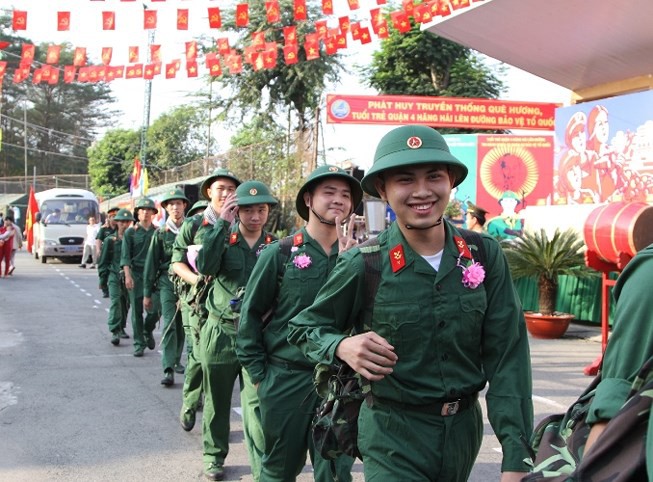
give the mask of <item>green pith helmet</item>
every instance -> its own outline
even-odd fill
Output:
[[[224,168],[218,168],[208,177],[201,183],[200,191],[202,195],[205,199],[209,199],[208,191],[211,185],[216,179],[221,177],[229,179],[235,182],[237,188],[241,183],[241,182],[232,171]]]
[[[505,191],[498,200],[499,204],[500,204],[502,200],[507,199],[513,199],[517,201],[518,205],[521,201],[517,195],[517,194],[512,191]]]
[[[237,202],[238,206],[246,206],[258,204],[265,204],[274,205],[278,204],[277,199],[272,196],[268,187],[263,182],[251,180],[252,181],[246,181],[239,185],[236,191]]]
[[[188,204],[191,202],[189,200],[181,189],[177,188],[178,189],[173,189],[166,192],[160,202],[161,207],[165,209],[168,202],[174,200],[181,200]]]
[[[352,211],[353,213],[362,200],[363,194],[359,181],[348,173],[343,169],[339,167],[331,165],[325,165],[319,167],[310,173],[304,184],[299,191],[296,198],[296,209],[301,218],[308,221],[309,217],[309,210],[304,201],[304,193],[310,190],[312,186],[329,177],[337,177],[342,178],[350,184],[352,195]]]
[[[187,214],[187,217],[194,216],[192,215],[197,214],[197,212],[201,210],[203,211],[208,206],[209,202],[208,200],[198,200],[190,209]]]
[[[118,212],[120,209],[120,208],[116,206],[117,207],[112,207],[107,210],[107,214],[110,214],[114,212]]]
[[[150,209],[154,211],[154,215],[158,213],[158,209],[156,207],[155,202],[151,198],[147,197],[141,197],[137,202],[134,209],[134,215],[137,216],[138,210],[143,209]]]
[[[427,164],[444,164],[448,166],[451,173],[455,178],[453,187],[457,186],[467,177],[468,169],[464,164],[450,153],[449,148],[441,134],[428,126],[418,125],[407,125],[392,130],[381,139],[376,150],[372,167],[363,178],[361,182],[363,190],[374,197],[381,198],[374,185],[374,181],[379,173],[396,167]]]
[[[134,217],[131,212],[127,209],[119,209],[119,210],[114,218],[115,221],[134,221]]]

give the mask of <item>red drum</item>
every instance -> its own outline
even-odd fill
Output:
[[[601,258],[606,261],[617,264],[619,259],[619,254],[624,253],[633,256],[640,250],[653,243],[653,206],[640,202],[613,202],[601,206],[592,211],[585,221],[583,234],[588,250],[593,251]]]

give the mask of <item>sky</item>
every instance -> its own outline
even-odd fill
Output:
[[[127,64],[128,47],[138,45],[144,58],[149,34],[142,27],[144,4],[158,11],[158,24],[153,43],[161,45],[164,61],[184,57],[185,42],[200,34],[216,37],[216,31],[208,29],[207,7],[234,8],[235,2],[207,0],[171,0],[153,3],[149,0],[134,2],[75,0],[0,0],[0,11],[14,8],[28,11],[28,30],[18,33],[38,42],[58,43],[69,42],[74,46],[86,47],[90,60],[99,61],[102,47],[113,47],[113,65]],[[321,118],[320,149],[326,148],[328,162],[335,163],[350,160],[365,170],[371,165],[376,142],[387,132],[397,126],[345,125],[327,124],[323,108]],[[509,66],[504,80],[508,89],[502,100],[558,103],[568,106],[571,94],[568,90],[518,69]],[[206,81],[202,79],[188,79],[183,69],[175,81],[156,77],[152,83],[150,122],[166,111],[189,102],[188,94],[201,89],[208,90]],[[114,127],[141,128],[144,117],[145,81],[137,79],[120,79],[109,84],[117,101],[113,107],[123,113]],[[374,91],[362,85],[352,72],[354,64],[363,65],[369,63],[373,52],[378,48],[378,40],[364,46],[349,39],[349,47],[346,51],[348,68],[340,84],[329,88],[326,93],[357,95],[374,95]],[[210,133],[221,151],[229,147],[228,137],[234,132],[214,122]],[[101,12],[106,10],[116,11],[116,31],[101,30]],[[58,32],[56,28],[57,11],[71,11],[71,26],[68,32]],[[176,12],[177,8],[187,8],[189,12],[189,31],[176,31]],[[335,14],[328,26],[335,26],[338,16],[349,14],[343,7],[342,2],[334,2]],[[377,5],[373,0],[361,0],[361,12],[366,12]],[[498,61],[487,59],[488,65],[496,65]],[[523,134],[539,134],[535,131],[524,131]],[[213,95],[220,95],[214,90]]]

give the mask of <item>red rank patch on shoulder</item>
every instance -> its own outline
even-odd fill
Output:
[[[236,244],[238,241],[238,233],[236,232],[234,232],[230,234],[229,244],[232,245]]]
[[[265,243],[266,245],[271,243],[273,240],[273,239],[272,235],[268,234],[266,234],[265,239]]]
[[[472,259],[472,256],[467,244],[463,238],[458,236],[454,236],[454,240],[459,253],[463,257],[468,259]]]
[[[393,273],[395,273],[402,269],[406,264],[405,257],[402,244],[399,244],[389,251],[389,255],[392,269]]]
[[[293,246],[297,247],[302,245],[304,241],[303,238],[303,234],[302,232],[298,232],[298,233],[294,235],[293,240]]]

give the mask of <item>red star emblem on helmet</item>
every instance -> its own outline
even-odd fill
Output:
[[[422,145],[422,139],[416,136],[413,136],[407,139],[407,146],[412,149],[417,149],[421,147]]]

